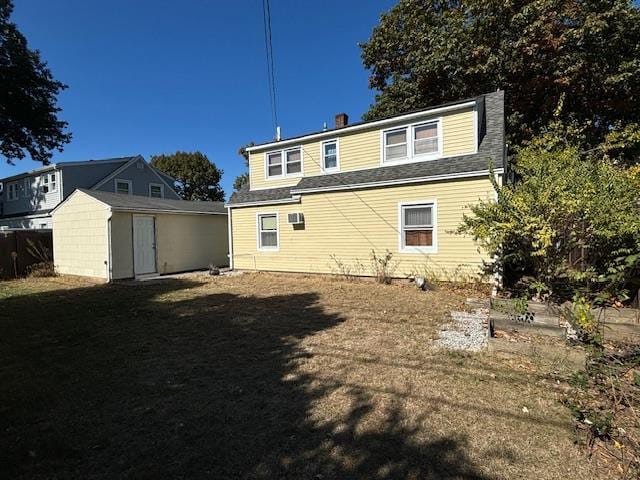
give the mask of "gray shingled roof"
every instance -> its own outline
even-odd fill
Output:
[[[444,158],[436,160],[375,168],[334,174],[303,177],[296,186],[252,191],[247,188],[233,194],[229,201],[230,206],[256,202],[266,202],[291,198],[292,194],[309,189],[320,189],[343,188],[350,185],[356,185],[364,187],[368,184],[373,184],[385,181],[408,180],[484,171],[488,170],[491,161],[496,168],[504,168],[504,91],[498,91],[478,98],[478,112],[480,127],[478,152],[474,154]]]
[[[138,211],[178,212],[208,214],[226,214],[227,212],[223,202],[197,201],[174,200],[131,195],[83,189],[77,189],[99,201],[108,205],[114,210],[119,211],[129,211],[133,212]]]

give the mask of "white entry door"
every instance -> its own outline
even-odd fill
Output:
[[[156,246],[155,219],[153,216],[139,215],[133,215],[133,237],[134,259],[134,271],[135,275],[142,275],[156,272]]]

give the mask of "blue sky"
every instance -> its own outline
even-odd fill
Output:
[[[153,154],[200,150],[224,170],[223,189],[230,195],[234,178],[245,170],[242,160],[237,154],[237,148],[252,140],[258,142],[270,140],[273,135],[268,89],[261,0],[208,1],[124,0],[20,0],[15,2],[13,20],[27,38],[31,48],[40,50],[56,78],[70,86],[60,95],[61,118],[67,121],[74,138],[62,153],[55,151],[53,161],[71,161],[141,154],[147,158]],[[279,122],[286,137],[320,129],[325,121],[331,126],[335,113],[345,110],[353,121],[359,119],[374,99],[367,85],[368,72],[363,68],[357,43],[368,39],[381,14],[395,4],[395,0],[325,0],[320,3],[289,0],[271,0],[271,9]],[[1,159],[0,178],[40,166],[27,158],[9,166]]]

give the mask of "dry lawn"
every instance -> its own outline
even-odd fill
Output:
[[[443,289],[425,294],[403,285],[384,286],[369,282],[287,275],[249,274],[235,277],[192,276],[138,284],[98,285],[71,278],[37,279],[0,283],[0,472],[11,478],[269,478],[314,479],[350,478],[580,479],[599,478],[575,440],[568,411],[558,402],[565,368],[560,362],[547,363],[526,355],[464,355],[435,351],[431,346],[449,310],[462,308],[467,292]]]

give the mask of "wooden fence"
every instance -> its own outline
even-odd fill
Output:
[[[52,261],[52,231],[48,229],[29,230],[23,229],[16,229],[14,230],[0,230],[0,278],[13,278],[25,275],[29,266],[43,261],[43,255]]]

